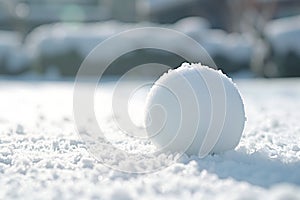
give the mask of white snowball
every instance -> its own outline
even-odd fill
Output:
[[[184,152],[190,155],[196,155],[203,157],[211,153],[219,153],[230,149],[234,149],[239,143],[244,127],[245,119],[246,121],[243,102],[237,88],[229,78],[221,72],[199,64],[192,64],[184,63],[182,66],[174,70],[170,70],[157,80],[151,89],[147,97],[145,112],[145,124],[148,136],[155,145],[163,152]]]

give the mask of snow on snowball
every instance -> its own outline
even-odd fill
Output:
[[[170,70],[159,78],[152,87],[147,97],[145,109],[145,123],[147,134],[150,139],[158,148],[161,152],[184,152],[189,155],[196,155],[203,157],[212,153],[218,153],[235,148],[239,142],[243,131],[246,118],[245,116],[244,105],[240,94],[235,84],[225,75],[220,71],[198,64],[192,64],[184,63],[178,69]]]

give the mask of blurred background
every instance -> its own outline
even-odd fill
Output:
[[[82,61],[94,47],[107,38],[119,32],[132,28],[147,26],[154,26],[170,28],[185,33],[201,44],[217,64],[224,72],[232,74],[241,74],[248,77],[293,77],[300,76],[300,0],[121,0],[0,0],[0,76],[21,77],[74,77]],[[179,66],[184,60],[177,56],[167,52],[148,50],[137,50],[124,55],[117,59],[106,74],[113,75],[119,75],[136,65],[154,61],[158,58],[174,68]],[[190,47],[178,44],[178,48],[187,49]],[[101,60],[96,62],[101,66]]]

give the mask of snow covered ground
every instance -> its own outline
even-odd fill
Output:
[[[245,107],[248,120],[241,141],[236,150],[219,155],[209,156],[203,159],[184,156],[176,163],[160,171],[148,174],[128,174],[112,170],[98,162],[88,153],[87,148],[76,133],[72,113],[72,101],[73,83],[69,81],[53,82],[0,80],[0,87],[0,179],[0,199],[20,198],[25,199],[80,199],[84,198],[91,199],[204,199],[212,198],[223,199],[300,199],[300,79],[269,80],[253,79],[237,79],[237,83],[245,102]],[[107,131],[113,131],[109,125],[112,120],[107,116]],[[109,92],[110,85],[108,81],[105,86]],[[124,145],[128,145],[128,141],[121,141]],[[137,147],[145,144],[136,142]],[[134,109],[138,112],[138,106]]]

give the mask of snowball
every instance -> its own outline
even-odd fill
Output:
[[[221,72],[199,64],[192,64],[184,63],[182,66],[174,70],[170,70],[158,79],[152,87],[147,97],[145,111],[145,123],[147,134],[150,139],[158,148],[161,152],[184,152],[190,155],[197,155],[203,157],[212,153],[218,153],[235,148],[239,143],[244,127],[245,119],[245,115],[243,102],[238,90],[232,80]]]

